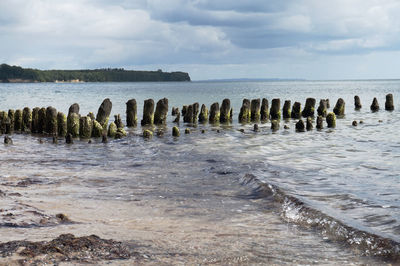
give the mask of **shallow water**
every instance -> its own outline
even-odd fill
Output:
[[[400,241],[400,203],[398,199],[400,166],[399,109],[400,81],[377,81],[211,82],[171,83],[96,83],[74,84],[0,84],[0,110],[51,105],[66,113],[71,103],[78,102],[81,107],[80,113],[95,112],[103,99],[109,97],[113,103],[113,114],[120,113],[124,118],[125,102],[131,98],[136,98],[138,105],[138,118],[142,117],[143,99],[168,97],[170,107],[197,102],[209,105],[230,97],[234,112],[233,127],[215,127],[200,125],[189,135],[182,134],[179,139],[172,138],[170,132],[173,119],[170,115],[165,136],[146,141],[139,137],[142,128],[131,130],[128,137],[103,144],[96,140],[91,144],[77,140],[74,145],[52,144],[50,138],[39,144],[39,136],[13,134],[14,146],[0,145],[0,163],[1,191],[22,193],[16,199],[49,213],[67,212],[79,224],[41,228],[0,228],[1,241],[30,238],[47,239],[64,230],[82,234],[88,232],[128,241],[135,239],[135,233],[149,230],[152,236],[139,236],[154,245],[164,246],[156,238],[161,236],[170,244],[175,240],[165,232],[176,235],[181,221],[183,229],[198,237],[210,240],[221,231],[221,250],[227,250],[234,230],[253,237],[236,236],[238,253],[250,256],[252,262],[313,263],[317,253],[321,255],[314,261],[335,263],[362,262],[361,258],[355,259],[353,248],[361,255],[375,254],[371,246],[353,244],[360,235],[351,232],[366,232],[365,239],[373,237],[395,241],[385,248],[392,251]],[[331,111],[339,96],[346,101],[346,117],[337,120],[337,128],[295,133],[294,120],[281,122],[281,129],[275,133],[271,132],[269,123],[260,124],[260,133],[251,132],[252,125],[237,125],[237,117],[243,98],[257,98],[277,99],[305,102],[306,97],[330,99]],[[331,243],[338,239],[337,234],[320,225],[322,220],[334,221],[346,227],[348,238]],[[278,188],[283,201],[255,193],[262,183]],[[393,93],[395,100],[395,112],[383,111],[386,93]],[[374,114],[368,109],[373,97],[377,97],[382,110]],[[258,185],[243,184],[243,177],[250,173],[259,181]],[[359,95],[363,105],[362,111],[354,111],[353,95]],[[18,183],[27,179],[32,182],[28,187],[19,187]],[[182,244],[186,236],[193,241],[199,240],[182,233],[182,238],[176,237]],[[307,205],[307,210],[292,203],[293,199]],[[267,259],[261,256],[267,246],[271,257]],[[196,225],[209,233],[194,233]],[[356,127],[351,126],[352,120],[365,121]],[[209,241],[198,241],[205,251]],[[139,214],[129,213],[129,206]],[[162,230],[151,229],[151,223]],[[217,244],[219,239],[212,239],[212,244]],[[176,249],[186,250],[183,244]],[[283,129],[284,122],[291,128]],[[181,132],[187,126],[180,124]],[[199,132],[205,128],[205,135]]]

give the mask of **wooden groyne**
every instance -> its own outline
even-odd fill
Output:
[[[4,143],[8,144],[12,143],[11,135],[15,133],[36,134],[43,136],[53,137],[53,142],[57,143],[59,139],[65,139],[65,143],[73,143],[74,139],[78,138],[82,140],[101,137],[103,142],[107,142],[109,138],[119,139],[127,135],[126,128],[138,128],[137,117],[137,104],[135,99],[131,99],[126,102],[126,127],[119,113],[114,115],[114,121],[110,121],[112,102],[107,97],[99,106],[96,116],[91,111],[85,116],[79,113],[80,109],[79,104],[75,103],[70,106],[67,116],[53,107],[36,107],[32,109],[26,107],[16,110],[0,111],[0,134],[5,135]],[[272,99],[270,108],[267,98],[259,99],[244,99],[238,115],[238,123],[242,125],[254,123],[253,132],[259,132],[259,127],[257,123],[271,123],[272,132],[279,130],[281,118],[286,121],[295,120],[295,132],[301,132],[313,130],[314,126],[318,130],[324,129],[324,122],[329,129],[337,126],[337,119],[345,117],[345,102],[342,98],[338,99],[333,110],[329,111],[329,99],[321,99],[317,111],[317,117],[315,110],[316,98],[307,98],[303,110],[300,102],[296,102],[291,106],[291,100],[285,100],[281,110],[280,98]],[[172,107],[171,115],[175,124],[170,132],[173,137],[180,137],[179,125],[181,121],[186,124],[185,134],[191,134],[189,127],[197,127],[197,124],[204,124],[208,123],[213,126],[220,125],[231,125],[233,121],[233,110],[229,99],[224,99],[221,104],[215,102],[209,108],[204,104],[195,103],[182,106],[181,114],[178,107]],[[148,99],[144,101],[141,124],[142,128],[142,136],[147,139],[151,139],[155,133],[159,136],[164,136],[167,123],[169,106],[167,97],[158,101],[156,105],[153,99]],[[392,94],[386,94],[385,111],[394,111],[394,100]],[[370,107],[372,113],[380,110],[377,98],[374,98]],[[354,109],[359,111],[362,107],[360,97],[356,95],[354,99]],[[352,126],[358,126],[357,121],[353,121]],[[290,128],[284,125],[285,130]],[[239,130],[244,133],[244,128]]]

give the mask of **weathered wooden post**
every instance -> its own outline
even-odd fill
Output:
[[[285,100],[282,110],[283,119],[290,119],[291,117],[291,101],[289,100]]]
[[[385,110],[389,111],[393,111],[394,109],[394,103],[393,96],[392,94],[388,94],[386,95]]]
[[[154,124],[158,125],[162,125],[166,124],[168,109],[168,99],[166,98],[162,98],[164,99],[160,99],[157,103],[155,112],[154,117]]]
[[[180,135],[180,131],[178,127],[176,126],[175,125],[172,129],[172,135],[175,137],[179,137]]]
[[[373,100],[373,101],[370,108],[372,112],[376,112],[379,111],[379,106],[376,96]]]
[[[261,105],[261,109],[260,113],[261,119],[262,122],[266,122],[269,118],[269,103],[267,99],[263,97]]]
[[[43,134],[41,133],[45,133],[46,127],[46,108],[43,107],[39,109],[38,114],[38,133]]]
[[[272,99],[271,104],[270,115],[270,119],[273,120],[280,120],[281,118],[280,103],[280,99],[278,98],[274,98],[276,99]]]
[[[188,107],[187,105],[183,105],[181,113],[183,117],[185,117]]]
[[[9,109],[8,112],[8,122],[6,126],[6,132],[4,133],[8,134],[12,134],[14,131],[14,126],[15,120],[14,122],[15,117],[15,113],[13,109]]]
[[[246,99],[243,99],[242,106],[240,110],[240,112],[238,118],[239,123],[248,123],[251,121],[251,117],[250,100]]]
[[[137,125],[137,104],[135,99],[131,99],[126,102],[126,119],[127,127],[136,127]]]
[[[183,119],[185,123],[189,123],[193,124],[197,123],[197,119],[199,111],[199,105],[197,102],[188,106]]]
[[[296,132],[305,132],[305,125],[302,119],[300,118],[298,122],[295,124],[296,130]]]
[[[275,131],[279,130],[280,125],[279,124],[279,120],[271,120],[271,130],[275,132]]]
[[[152,125],[154,121],[154,100],[152,99],[148,99],[144,101],[143,112],[143,118],[141,121],[141,125],[143,126],[148,125]]]
[[[108,131],[107,133],[108,137],[115,138],[117,131],[117,124],[116,126],[115,122],[111,122],[108,127]]]
[[[231,112],[230,101],[229,99],[224,99],[222,102],[220,109],[220,123],[227,123],[231,122],[231,118],[230,116]]]
[[[252,99],[251,102],[250,106],[251,114],[250,121],[253,122],[259,122],[260,120],[260,100],[259,98],[257,99]]]
[[[317,112],[319,116],[326,117],[327,113],[327,104],[326,100],[322,99],[321,98],[319,105],[318,109],[317,107]]]
[[[67,118],[67,138],[70,133],[70,137],[71,137],[74,138],[79,136],[79,111],[80,109],[79,104],[75,103],[70,106]],[[42,108],[39,112],[39,122],[40,120],[40,115]],[[39,124],[40,126],[40,121]]]
[[[118,115],[114,115],[114,122],[117,128],[124,128],[124,125],[121,118],[120,114],[116,114]]]
[[[96,119],[102,126],[105,133],[107,130],[108,123],[112,108],[112,103],[109,98],[105,98],[107,99],[104,99],[98,110],[96,117]]]
[[[296,119],[301,119],[301,103],[299,102],[295,102],[292,107],[291,116],[291,118]]]
[[[91,138],[92,133],[93,129],[93,123],[90,117],[88,116],[82,116],[84,117],[80,117],[80,121],[79,132],[80,138],[84,139],[88,139]]]
[[[322,116],[318,116],[316,120],[316,128],[320,130],[321,129],[323,129],[323,118]]]
[[[343,117],[345,114],[345,103],[343,99],[341,98],[340,97],[337,101],[337,102],[333,110],[333,112],[334,112],[336,116],[341,117]]]
[[[180,124],[179,123],[180,119],[180,113],[178,108],[177,107],[178,111],[176,114],[176,116],[173,122],[176,123]]]
[[[204,105],[206,104],[202,104],[198,120],[199,120],[200,123],[206,123],[208,120],[208,110],[206,106]]]
[[[32,112],[30,108],[29,107],[25,107],[22,111],[22,131],[28,133],[32,132],[31,131],[32,119]]]
[[[302,112],[302,116],[305,117],[310,117],[308,116],[314,117],[315,108],[315,104],[316,102],[315,98],[307,98],[306,101],[305,106]]]
[[[153,136],[153,132],[147,129],[143,131],[143,138],[147,139],[151,139]]]
[[[354,96],[354,100],[355,110],[360,110],[362,107],[361,102],[359,96],[355,95],[357,96]]]
[[[101,124],[96,120],[92,121],[93,123],[92,133],[92,137],[97,138],[99,138],[106,134],[104,134],[104,130]]]
[[[6,132],[6,125],[8,118],[7,113],[4,111],[0,111],[0,135]]]
[[[56,135],[57,133],[57,110],[54,108],[50,106],[46,108],[46,127],[45,132],[48,134],[52,135]]]
[[[80,108],[78,103],[75,103],[71,105],[69,109],[68,115],[72,114],[70,113],[75,113],[79,115],[79,112]]]
[[[209,121],[210,124],[214,124],[219,122],[220,120],[220,113],[219,104],[220,103],[216,102],[212,104],[210,108]]]
[[[334,128],[336,125],[336,116],[334,112],[330,112],[330,114],[329,112],[326,118],[327,126],[329,128]]]
[[[22,122],[23,118],[22,111],[19,109],[18,108],[15,112],[15,118],[14,127],[15,131],[19,132],[20,131],[22,130]]]
[[[57,133],[59,137],[65,137],[67,133],[67,118],[65,114],[61,112],[58,112],[57,115]]]
[[[307,117],[306,123],[306,127],[307,131],[309,131],[313,129],[312,119],[311,117]]]

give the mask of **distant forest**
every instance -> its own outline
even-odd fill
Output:
[[[0,64],[0,82],[72,82],[76,81],[89,82],[147,82],[156,81],[154,82],[163,81],[190,81],[189,74],[184,72],[163,72],[162,70],[154,71],[143,71],[125,70],[122,68],[111,68],[88,70],[42,70],[26,68],[23,68],[19,66],[12,66],[5,64]]]

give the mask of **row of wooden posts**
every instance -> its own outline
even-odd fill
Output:
[[[11,108],[8,112],[0,111],[0,134],[11,134],[15,131],[19,132],[45,134],[57,137],[66,137],[68,143],[74,138],[79,137],[85,139],[103,137],[121,138],[126,135],[125,127],[119,114],[114,116],[114,122],[109,123],[112,106],[111,100],[107,98],[103,101],[98,110],[96,117],[91,112],[84,117],[79,114],[79,105],[75,103],[71,105],[67,115],[58,111],[53,107],[41,108],[37,107],[32,110],[28,107],[14,111]],[[284,102],[282,109],[280,99],[272,99],[270,108],[267,98],[250,100],[244,98],[238,117],[239,123],[261,122],[271,120],[271,130],[279,129],[279,119],[300,119],[296,124],[296,131],[304,131],[305,127],[301,117],[307,118],[306,123],[307,130],[312,124],[311,117],[314,117],[316,102],[315,98],[307,98],[303,110],[300,102],[295,102],[292,106],[290,99]],[[223,99],[221,107],[218,102],[212,104],[209,111],[204,104],[199,109],[199,104],[184,105],[181,111],[176,107],[171,108],[175,123],[179,123],[181,114],[185,123],[193,124],[209,122],[211,124],[232,122],[233,112],[229,99]],[[164,98],[157,102],[156,107],[153,99],[144,100],[142,126],[166,124],[168,111],[168,99]],[[324,118],[328,127],[336,127],[336,116],[341,117],[345,115],[345,101],[339,97],[332,112],[328,113],[328,108],[330,108],[329,99],[321,99],[317,111],[316,128],[322,128]],[[137,127],[137,104],[135,99],[131,99],[126,104],[126,127]],[[385,110],[394,111],[393,94],[386,95]],[[355,110],[360,110],[362,106],[359,96],[354,96]],[[370,108],[374,112],[379,110],[378,100],[374,98]],[[149,138],[153,135],[152,130],[146,129],[142,132],[144,137]],[[175,126],[172,131],[173,136],[179,136],[179,128]]]

